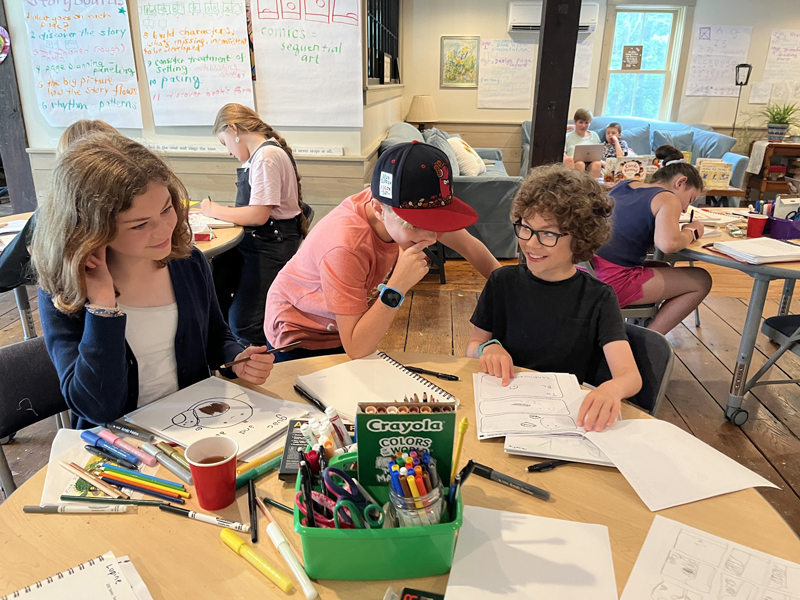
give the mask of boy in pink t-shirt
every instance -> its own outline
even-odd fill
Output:
[[[413,143],[394,145],[380,156],[373,173],[371,188],[347,198],[313,229],[299,251],[281,271],[270,289],[266,302],[265,333],[271,348],[301,341],[301,348],[276,354],[276,361],[345,351],[351,358],[365,357],[375,351],[408,292],[428,272],[428,262],[423,250],[438,240],[467,258],[486,278],[499,265],[482,243],[464,231],[478,220],[474,209],[452,195],[450,164],[445,154],[430,145]]]

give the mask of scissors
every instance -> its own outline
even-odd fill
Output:
[[[385,514],[381,506],[365,495],[357,482],[342,470],[335,467],[327,467],[322,471],[323,483],[327,490],[337,498],[333,513],[335,526],[339,527],[340,515],[344,515],[343,519],[349,520],[355,528],[379,528],[384,524]],[[336,481],[341,481],[341,485]],[[347,520],[342,521],[347,524]]]
[[[795,210],[790,212],[784,217],[788,220],[796,220],[800,219],[800,213]]]
[[[314,510],[314,519],[317,527],[326,528],[331,528],[351,529],[356,528],[348,516],[340,522],[337,517],[338,511],[334,512],[336,509],[336,503],[331,499],[316,491],[312,491],[312,497],[313,503],[317,504],[334,513],[334,520],[328,518],[321,512]],[[295,504],[303,515],[308,515],[308,507],[302,491],[298,491],[295,497]],[[308,519],[305,517],[301,519],[302,526],[307,526]],[[363,520],[360,527],[363,528]]]

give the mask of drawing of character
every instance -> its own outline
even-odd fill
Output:
[[[719,594],[720,600],[756,600],[758,589],[752,584],[728,575],[723,574]]]
[[[669,554],[662,569],[662,574],[673,579],[698,591],[707,593],[711,591],[712,581],[717,570],[692,558],[679,553],[673,550]]]
[[[714,566],[720,566],[722,560],[728,547],[715,541],[700,537],[692,533],[681,531],[679,534],[675,543],[675,549],[685,555],[710,564]]]
[[[728,572],[759,585],[764,585],[768,569],[768,562],[761,558],[751,555],[743,550],[733,549],[727,559],[725,560],[724,569]]]
[[[244,401],[233,398],[224,398],[220,397],[202,400],[172,418],[172,424],[184,428],[223,428],[243,423],[253,416],[253,407]]]
[[[675,584],[661,581],[654,589],[651,594],[651,600],[703,600],[702,595],[687,590]]]

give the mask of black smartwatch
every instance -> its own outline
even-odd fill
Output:
[[[404,296],[399,291],[384,284],[379,284],[378,289],[380,293],[379,298],[381,302],[390,308],[395,309],[400,307],[404,300]]]

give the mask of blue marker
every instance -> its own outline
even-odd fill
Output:
[[[123,459],[132,463],[137,466],[141,460],[138,457],[123,450],[101,438],[93,432],[87,430],[81,433],[81,438],[86,442],[91,445],[101,448],[114,456]]]
[[[399,471],[391,470],[390,473],[391,480],[391,484],[394,490],[400,497],[404,497],[405,495],[402,488],[399,477],[400,477]]]

